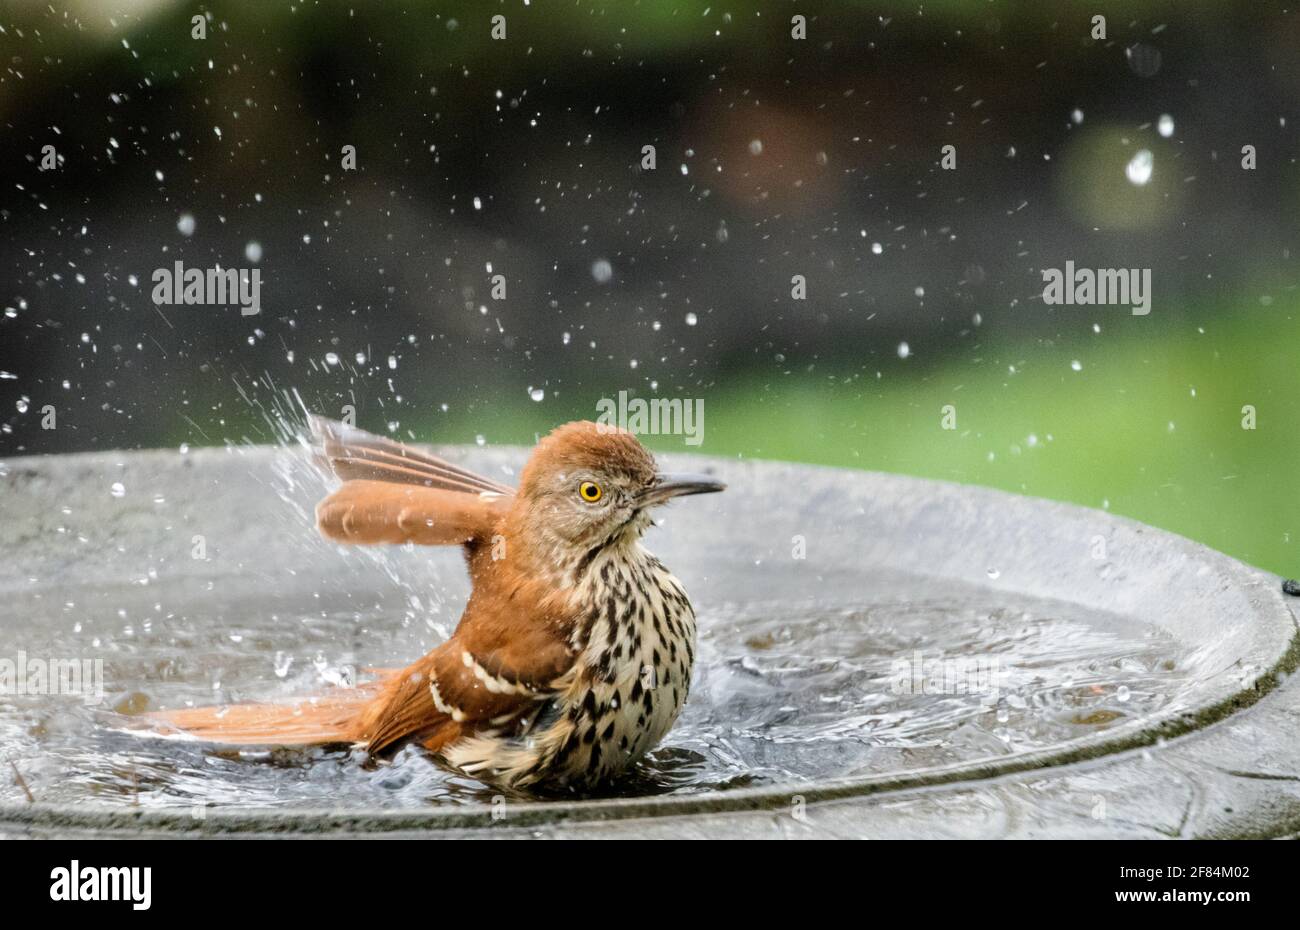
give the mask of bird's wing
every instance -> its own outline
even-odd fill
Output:
[[[352,544],[399,544],[409,542],[426,545],[461,544],[488,537],[513,498],[512,489],[422,451],[334,421],[315,416],[309,418],[317,458],[345,483],[317,506],[317,526],[325,537]]]
[[[418,738],[434,752],[462,737],[490,729],[506,730],[535,711],[557,694],[560,681],[574,665],[574,655],[563,642],[548,635],[530,635],[522,630],[507,647],[486,650],[470,648],[458,634],[389,682],[386,697],[373,703],[374,713],[365,726],[363,736],[371,752],[378,753],[403,739]]]
[[[309,418],[312,439],[317,458],[343,480],[367,479],[477,494],[513,495],[514,490],[508,486],[484,477],[431,454],[342,423],[311,414]]]
[[[347,481],[336,491],[318,504],[316,510],[318,530],[326,537],[340,542],[365,545],[413,543],[423,545],[445,545],[466,544],[489,537],[498,520],[504,515],[508,499],[376,480],[357,479]]]

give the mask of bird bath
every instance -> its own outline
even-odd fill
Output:
[[[75,660],[103,695],[0,694],[0,836],[136,834],[507,833],[662,836],[1272,836],[1300,831],[1300,682],[1286,678],[1296,662],[1296,619],[1275,578],[1186,540],[1103,512],[922,479],[783,464],[664,456],[669,466],[713,471],[730,484],[729,492],[666,508],[646,544],[681,576],[699,611],[699,658],[690,700],[678,725],[632,780],[602,798],[542,800],[500,793],[442,771],[414,749],[378,766],[345,749],[242,752],[128,734],[132,716],[154,708],[284,697],[351,682],[367,667],[405,664],[453,630],[468,587],[459,553],[444,549],[347,550],[316,537],[310,514],[325,485],[296,449],[244,447],[190,452],[129,452],[12,459],[0,464],[0,661]],[[511,480],[525,450],[466,448],[443,453],[490,476]]]

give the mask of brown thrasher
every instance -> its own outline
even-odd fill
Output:
[[[454,635],[414,664],[359,686],[286,704],[254,704],[157,712],[152,721],[211,742],[242,745],[362,744],[374,755],[415,740],[449,766],[483,781],[506,787],[588,788],[618,776],[658,743],[672,726],[688,694],[695,649],[694,611],[679,581],[638,541],[651,522],[650,509],[677,496],[718,491],[725,485],[706,476],[660,474],[653,458],[631,433],[586,421],[561,426],[540,441],[523,469],[518,492],[411,447],[314,416],[310,422],[319,455],[345,483],[317,506],[318,528],[327,538],[355,544],[463,545],[473,589]]]

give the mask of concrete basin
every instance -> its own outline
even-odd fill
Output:
[[[697,605],[701,630],[700,662],[687,712],[643,775],[608,797],[545,801],[496,795],[466,779],[450,778],[413,751],[379,767],[346,752],[234,753],[125,735],[120,724],[146,708],[281,696],[348,681],[367,665],[398,665],[421,654],[453,628],[467,588],[458,553],[446,550],[349,551],[316,538],[309,514],[324,485],[296,448],[244,447],[18,458],[0,463],[0,657],[102,662],[102,702],[66,694],[0,695],[0,753],[17,771],[0,798],[0,835],[424,834],[537,834],[549,836],[1230,837],[1291,835],[1300,830],[1300,683],[1287,677],[1297,663],[1297,615],[1276,578],[1187,540],[1107,513],[977,488],[890,475],[762,462],[664,455],[672,466],[723,475],[730,490],[670,507],[646,544],[681,576]],[[526,449],[446,448],[440,452],[494,476],[510,478]]]

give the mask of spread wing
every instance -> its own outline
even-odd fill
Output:
[[[317,458],[345,483],[317,506],[318,529],[328,538],[351,544],[399,544],[408,542],[425,545],[466,544],[489,536],[513,499],[513,490],[430,454],[343,424],[313,416],[310,420]]]
[[[345,424],[313,415],[308,418],[317,455],[342,480],[367,479],[477,494],[513,495],[514,490],[508,486],[491,480],[431,454]]]
[[[322,535],[340,542],[365,545],[414,543],[424,545],[462,544],[488,537],[497,520],[505,513],[504,497],[486,498],[456,491],[359,479],[345,482],[339,489],[316,506],[317,526]]]

